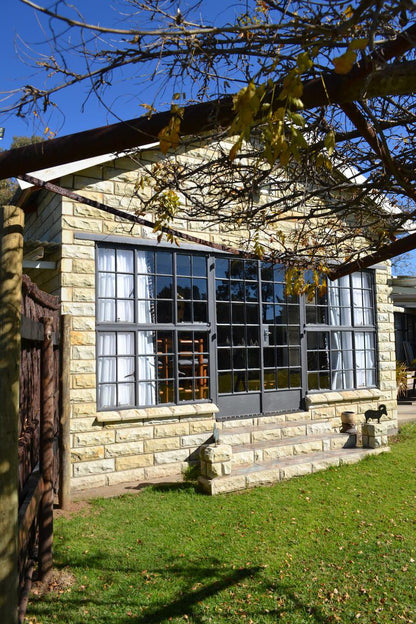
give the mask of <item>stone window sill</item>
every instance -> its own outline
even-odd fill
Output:
[[[199,404],[192,404],[169,406],[161,406],[139,409],[130,409],[117,411],[117,410],[105,412],[98,412],[96,416],[96,421],[101,424],[108,424],[165,419],[204,418],[212,417],[219,411],[218,407],[212,403],[203,403]]]

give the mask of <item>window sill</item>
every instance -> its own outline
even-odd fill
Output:
[[[96,421],[101,424],[107,424],[122,423],[138,421],[145,421],[159,419],[207,418],[213,416],[219,411],[218,407],[213,403],[201,403],[199,404],[192,404],[168,406],[158,406],[140,409],[131,409],[116,411],[98,412],[96,416]]]
[[[316,405],[340,403],[363,400],[377,400],[382,396],[382,392],[376,388],[371,388],[367,389],[338,391],[329,391],[325,393],[308,394],[305,399],[307,409]]]

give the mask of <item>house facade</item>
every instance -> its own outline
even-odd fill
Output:
[[[338,436],[341,412],[354,411],[358,424],[364,421],[364,412],[383,404],[387,407],[386,430],[393,432],[397,426],[393,306],[389,298],[389,266],[381,265],[343,278],[329,285],[327,292],[309,297],[286,294],[284,267],[215,250],[208,243],[231,239],[219,226],[207,228],[177,220],[176,226],[208,242],[199,244],[158,242],[157,236],[147,227],[130,223],[79,202],[42,190],[24,202],[26,213],[25,239],[28,253],[38,244],[51,264],[26,271],[41,288],[60,297],[62,313],[71,317],[70,350],[70,418],[71,488],[77,490],[134,481],[142,482],[179,477],[190,464],[199,463],[200,450],[213,442],[214,428],[228,455],[221,474],[224,484],[220,492],[249,486],[236,467],[263,463],[275,474],[257,481],[263,483],[318,469],[318,464],[301,464],[298,457],[316,452],[323,467],[339,463],[342,447]],[[128,158],[109,157],[100,162],[79,164],[52,174],[63,187],[110,206],[133,212],[138,206],[134,197],[138,165]],[[269,463],[287,455],[293,457],[293,468],[271,468]],[[140,164],[152,163],[159,157],[153,149],[141,151]]]

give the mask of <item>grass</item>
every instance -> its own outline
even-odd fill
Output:
[[[38,597],[31,596],[27,617],[30,622],[83,624],[91,622],[110,624],[213,623],[290,624],[346,622],[377,623],[416,622],[416,425],[407,425],[390,453],[369,458],[356,465],[334,469],[282,483],[270,488],[260,488],[238,494],[210,498],[197,493],[192,483],[146,488],[137,495],[94,501],[89,511],[55,522],[55,561],[58,568],[71,570],[77,580],[72,587]]]

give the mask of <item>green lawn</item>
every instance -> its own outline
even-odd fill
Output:
[[[347,622],[387,624],[416,621],[416,425],[408,425],[389,454],[369,458],[357,465],[333,469],[266,488],[212,498],[197,493],[191,484],[143,489],[138,495],[95,501],[88,511],[55,522],[55,560],[58,568],[69,568],[77,579],[73,586],[41,597],[32,596],[27,614],[28,621],[46,624],[51,622],[78,624],[97,622],[105,624],[215,623],[289,624]]]

